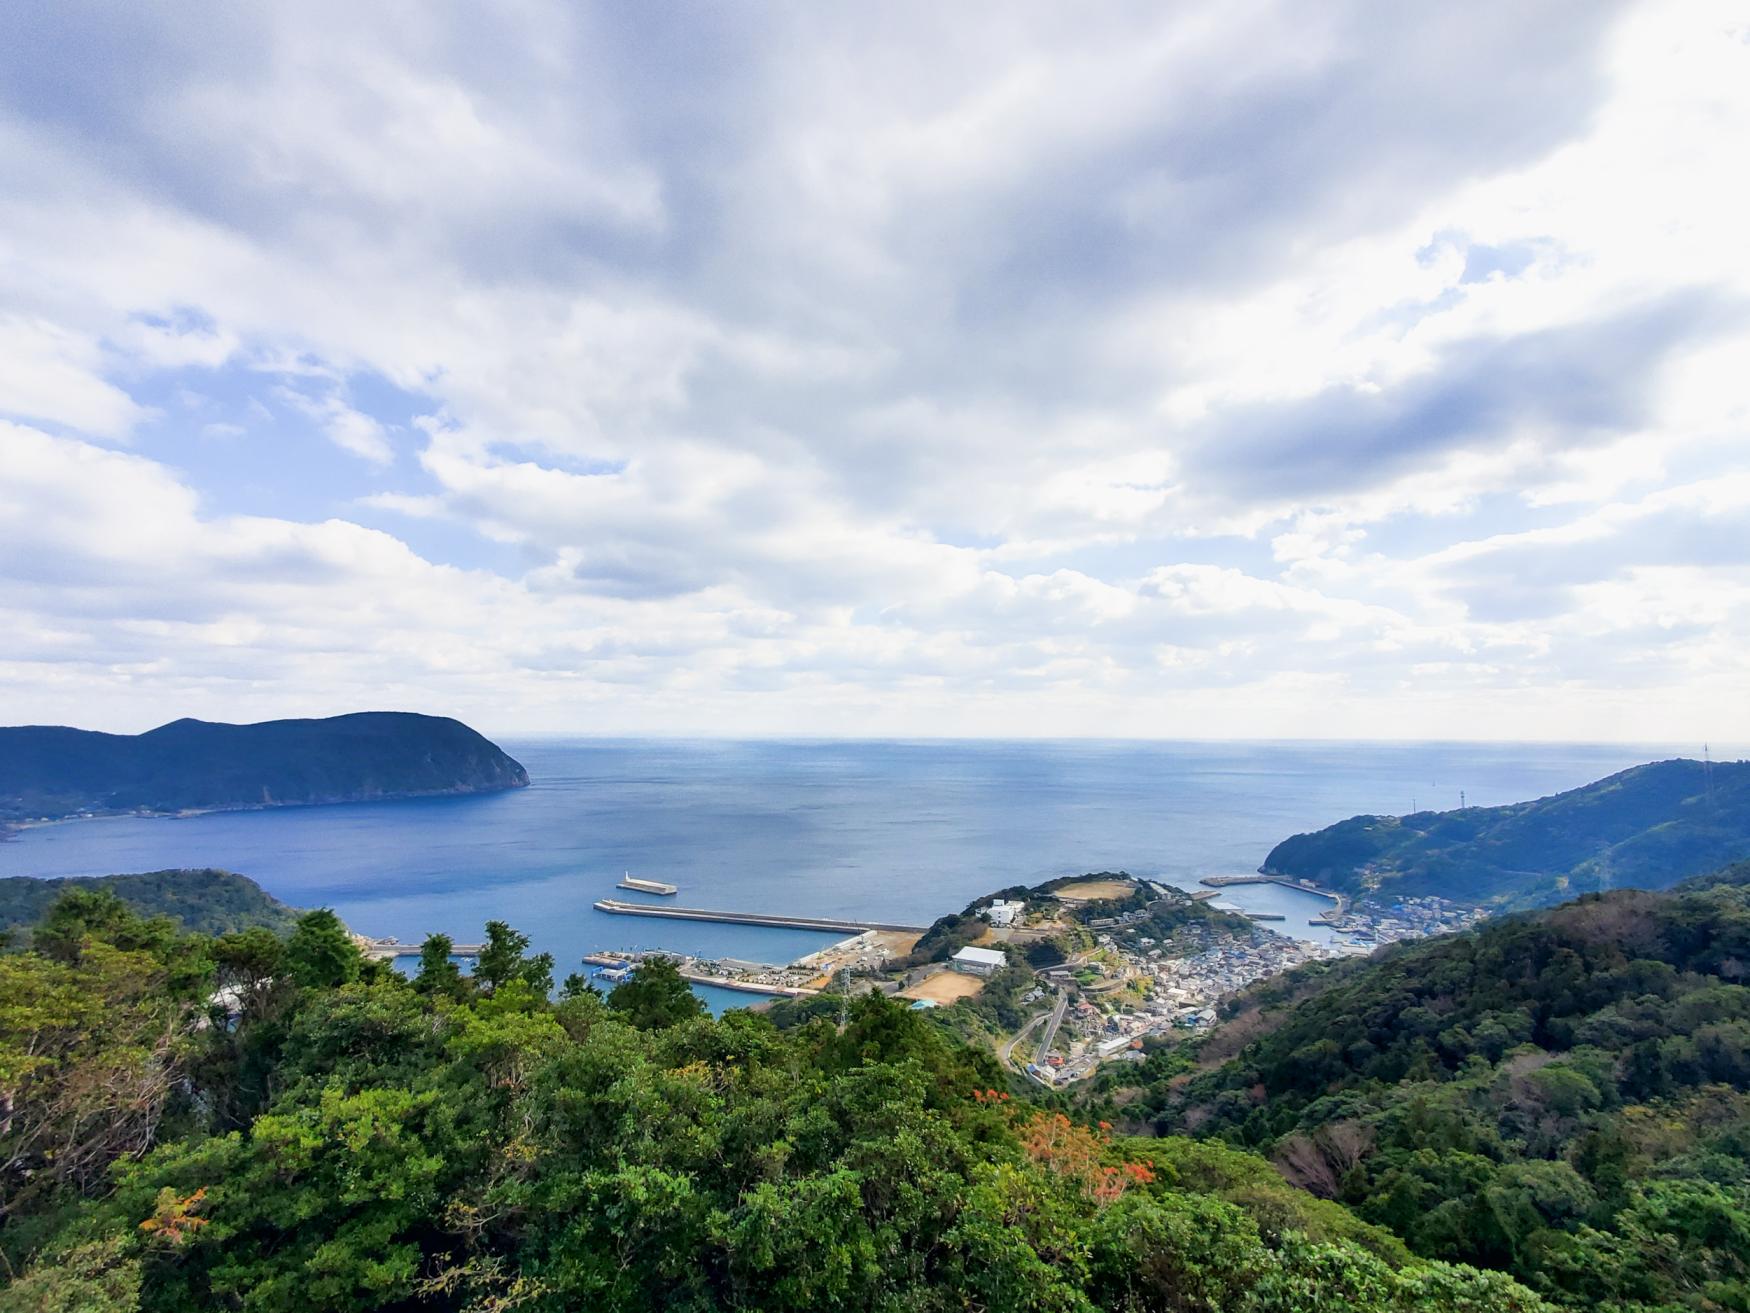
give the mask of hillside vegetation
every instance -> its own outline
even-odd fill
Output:
[[[1243,1044],[1235,1056],[1199,1072],[1180,1053],[1155,1056],[1114,1103],[1163,1131],[1193,1132],[1268,1153],[1286,1176],[1402,1237],[1417,1254],[1505,1270],[1564,1307],[1610,1310],[1750,1310],[1750,894],[1738,866],[1725,882],[1670,895],[1631,891],[1591,895],[1549,911],[1506,917],[1464,934],[1387,949],[1370,960],[1298,973],[1262,988],[1264,1007],[1236,1022]],[[1218,1030],[1205,1049],[1222,1055],[1234,1050]]]
[[[279,932],[290,932],[299,911],[272,897],[249,878],[223,870],[199,869],[81,878],[52,878],[15,877],[0,879],[0,934],[28,927],[43,918],[64,893],[76,890],[100,890],[114,895],[131,910],[144,917],[169,916],[181,930],[209,935],[221,935],[260,926]]]
[[[554,964],[507,926],[491,923],[474,977],[460,975],[442,938],[429,940],[415,980],[362,960],[331,912],[308,912],[286,940],[258,930],[216,939],[175,934],[98,891],[76,891],[55,906],[27,953],[0,954],[0,1291],[0,1312],[240,1309],[277,1313],[365,1310],[868,1311],[1267,1313],[1535,1313],[1547,1306],[1504,1275],[1412,1258],[1390,1234],[1280,1181],[1261,1159],[1226,1146],[1126,1138],[1026,1104],[988,1057],[957,1043],[922,1016],[874,995],[851,1004],[844,1024],[818,1019],[784,1033],[746,1011],[709,1019],[669,963],[651,959],[604,1000],[572,976],[551,1003]],[[235,1006],[229,1015],[207,1003],[216,986]]]
[[[529,780],[523,767],[478,733],[453,719],[404,713],[372,712],[315,720],[282,720],[249,725],[227,725],[184,719],[132,737],[60,727],[35,726],[0,728],[0,821],[139,811],[153,812],[339,802],[488,791],[525,786]]]
[[[1459,901],[1514,906],[1545,905],[1580,893],[1627,887],[1662,889],[1690,876],[1713,871],[1750,850],[1750,761],[1711,765],[1685,759],[1642,765],[1559,795],[1506,806],[1420,813],[1403,817],[1357,816],[1314,833],[1294,836],[1277,845],[1264,860],[1263,872],[1301,878],[1357,895],[1375,891],[1384,898],[1435,895]]]

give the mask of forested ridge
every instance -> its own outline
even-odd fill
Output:
[[[1558,795],[1503,806],[1416,813],[1404,817],[1358,815],[1313,833],[1294,835],[1269,852],[1261,869],[1360,895],[1371,893],[1387,898],[1433,895],[1465,902],[1511,907],[1547,905],[1585,893],[1628,887],[1660,889],[1719,868],[1750,850],[1750,762],[1713,763],[1682,759],[1644,764]]]
[[[0,1310],[804,1310],[1182,1310],[1186,1313],[1540,1310],[1544,1303],[1503,1275],[1414,1258],[1390,1233],[1284,1182],[1262,1158],[1220,1144],[1127,1136],[1027,1103],[986,1053],[959,1043],[926,1017],[874,995],[785,1031],[746,1011],[711,1020],[668,963],[648,962],[604,1000],[574,975],[554,990],[554,961],[496,922],[472,977],[459,972],[443,938],[428,941],[416,978],[364,960],[331,912],[308,912],[286,938],[260,927],[216,938],[181,933],[168,918],[144,919],[104,890],[69,891],[19,948],[0,960]]]
[[[1603,1310],[1750,1310],[1750,863],[1666,894],[1630,891],[1588,896],[1549,911],[1500,918],[1466,934],[1394,947],[1364,961],[1312,968],[1271,982],[1235,1004],[1229,1028],[1205,1040],[1202,1066],[1188,1048],[1159,1052],[1131,1076],[1108,1079],[1098,1098],[1162,1132],[1194,1133],[1269,1154],[1286,1176],[1399,1235],[1416,1253],[1505,1270],[1560,1305]]]

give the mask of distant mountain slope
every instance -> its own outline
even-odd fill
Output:
[[[1541,905],[1580,893],[1618,887],[1665,888],[1686,877],[1710,871],[1750,854],[1750,762],[1713,764],[1681,759],[1642,765],[1559,795],[1507,806],[1395,817],[1357,816],[1312,834],[1296,835],[1275,846],[1261,870],[1308,880],[1357,895],[1372,890],[1394,897],[1430,895],[1509,906]]]
[[[133,737],[58,727],[0,728],[0,821],[90,813],[153,812],[340,802],[489,791],[525,786],[529,780],[523,767],[478,733],[453,719],[408,713],[368,712],[323,719],[270,721],[251,725],[228,725],[183,719]]]
[[[168,915],[189,932],[218,935],[258,926],[289,934],[299,914],[298,910],[270,896],[249,878],[224,870],[200,869],[93,877],[44,879],[21,877],[0,879],[0,933],[36,924],[63,893],[73,889],[106,889],[144,916]]]
[[[1503,1269],[1565,1308],[1665,1313],[1750,1310],[1750,894],[1743,864],[1668,894],[1625,889],[1487,921],[1472,931],[1388,948],[1366,959],[1304,969],[1292,989],[1272,981],[1234,1012],[1237,1033],[1202,1071],[1161,1058],[1126,1076],[1143,1088],[1125,1092],[1124,1117],[1151,1116],[1158,1132],[1190,1131],[1267,1153],[1289,1180],[1348,1205],[1364,1219],[1395,1231],[1419,1255]]]

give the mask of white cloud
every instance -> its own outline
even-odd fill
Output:
[[[1448,13],[1248,4],[1192,13],[924,6],[695,12],[683,37],[622,9],[530,2],[482,23],[470,9],[138,12],[124,29],[15,40],[1,57],[0,388],[2,431],[0,610],[21,638],[0,652],[0,695],[21,719],[61,706],[135,721],[180,698],[239,715],[312,697],[331,707],[398,696],[536,727],[902,732],[1595,734],[1610,687],[1667,712],[1660,739],[1716,719],[1746,635],[1740,561],[1710,542],[1743,522],[1721,493],[1744,468],[1750,195],[1741,171],[1718,167],[1750,129],[1750,47],[1729,3],[1469,7]],[[252,386],[357,460],[346,474],[291,440],[228,443],[222,479],[181,432],[241,438],[272,425]],[[86,43],[112,41],[131,75],[95,84],[56,64]]]
[[[101,345],[53,323],[0,314],[0,414],[56,424],[103,437],[125,438],[147,412],[123,390],[104,379]]]

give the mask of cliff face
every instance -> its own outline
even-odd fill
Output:
[[[1714,870],[1750,852],[1750,762],[1704,764],[1689,759],[1645,764],[1559,795],[1506,806],[1394,817],[1361,816],[1281,842],[1266,858],[1262,871],[1302,878],[1357,895],[1374,889],[1388,897],[1433,894],[1458,900],[1528,907],[1613,887],[1666,888],[1686,877]]]
[[[343,802],[494,791],[527,786],[529,776],[521,765],[475,731],[453,719],[407,713],[373,712],[310,720],[282,720],[242,726],[183,719],[133,737],[58,727],[0,728],[0,820],[138,811],[154,812]]]

